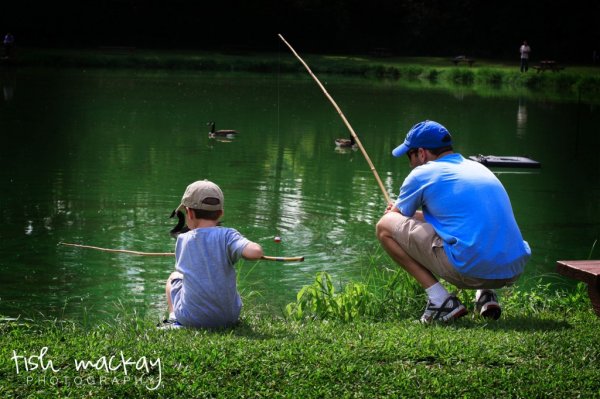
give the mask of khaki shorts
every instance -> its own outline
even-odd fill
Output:
[[[508,279],[485,279],[467,276],[460,274],[450,262],[445,252],[443,245],[443,240],[437,234],[432,225],[412,218],[406,217],[400,214],[399,222],[393,227],[393,238],[402,248],[407,254],[436,276],[443,279],[459,288],[478,289],[491,289],[504,287],[512,284],[518,279],[518,275]]]

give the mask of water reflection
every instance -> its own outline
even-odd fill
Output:
[[[527,106],[524,98],[519,98],[517,114],[517,130],[516,135],[518,139],[523,139],[526,134],[527,126]]]
[[[16,78],[12,70],[4,71],[0,70],[0,83],[2,87],[3,96],[4,102],[8,102],[12,101],[14,96],[16,83]]]
[[[8,102],[11,101],[14,95],[14,87],[9,83],[4,83],[3,86],[3,95],[4,101]]]
[[[337,154],[344,155],[348,154],[349,156],[349,162],[353,161],[354,157],[354,153],[355,153],[359,150],[355,147],[335,147],[333,151]]]

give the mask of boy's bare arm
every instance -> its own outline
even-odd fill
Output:
[[[242,257],[245,259],[250,260],[255,260],[259,259],[264,255],[263,252],[262,248],[259,244],[252,242],[250,242],[244,249],[242,253]]]

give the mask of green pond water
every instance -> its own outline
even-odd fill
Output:
[[[380,250],[373,229],[385,207],[385,199],[360,151],[338,151],[333,140],[350,134],[337,113],[308,75],[110,71],[94,70],[9,70],[0,71],[3,96],[0,100],[0,250],[0,315],[12,317],[40,315],[91,320],[109,319],[123,310],[159,316],[165,309],[164,282],[174,267],[173,258],[132,256],[59,246],[61,242],[152,252],[173,252],[174,241],[167,232],[176,224],[170,217],[188,183],[205,178],[218,182],[225,194],[224,225],[237,228],[241,233],[262,245],[268,255],[305,257],[304,263],[244,262],[239,271],[242,296],[272,306],[275,312],[293,299],[302,286],[311,283],[317,271],[328,271],[339,282],[359,280],[369,272],[369,256]],[[360,137],[392,199],[409,170],[406,158],[392,158],[391,152],[413,124],[424,119],[438,120],[453,133],[456,150],[464,154],[527,155],[542,163],[541,170],[507,169],[495,171],[510,194],[518,224],[534,252],[520,286],[542,279],[560,287],[574,284],[554,274],[555,260],[598,258],[600,249],[591,250],[600,233],[600,108],[584,103],[535,100],[527,97],[479,97],[466,90],[414,89],[397,82],[326,76],[321,79]],[[208,139],[208,121],[215,121],[217,129],[236,129],[241,133],[232,141]]]

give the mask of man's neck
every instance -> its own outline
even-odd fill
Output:
[[[440,154],[435,158],[436,160],[441,158],[447,155],[449,155],[455,153],[451,150],[444,152]]]

